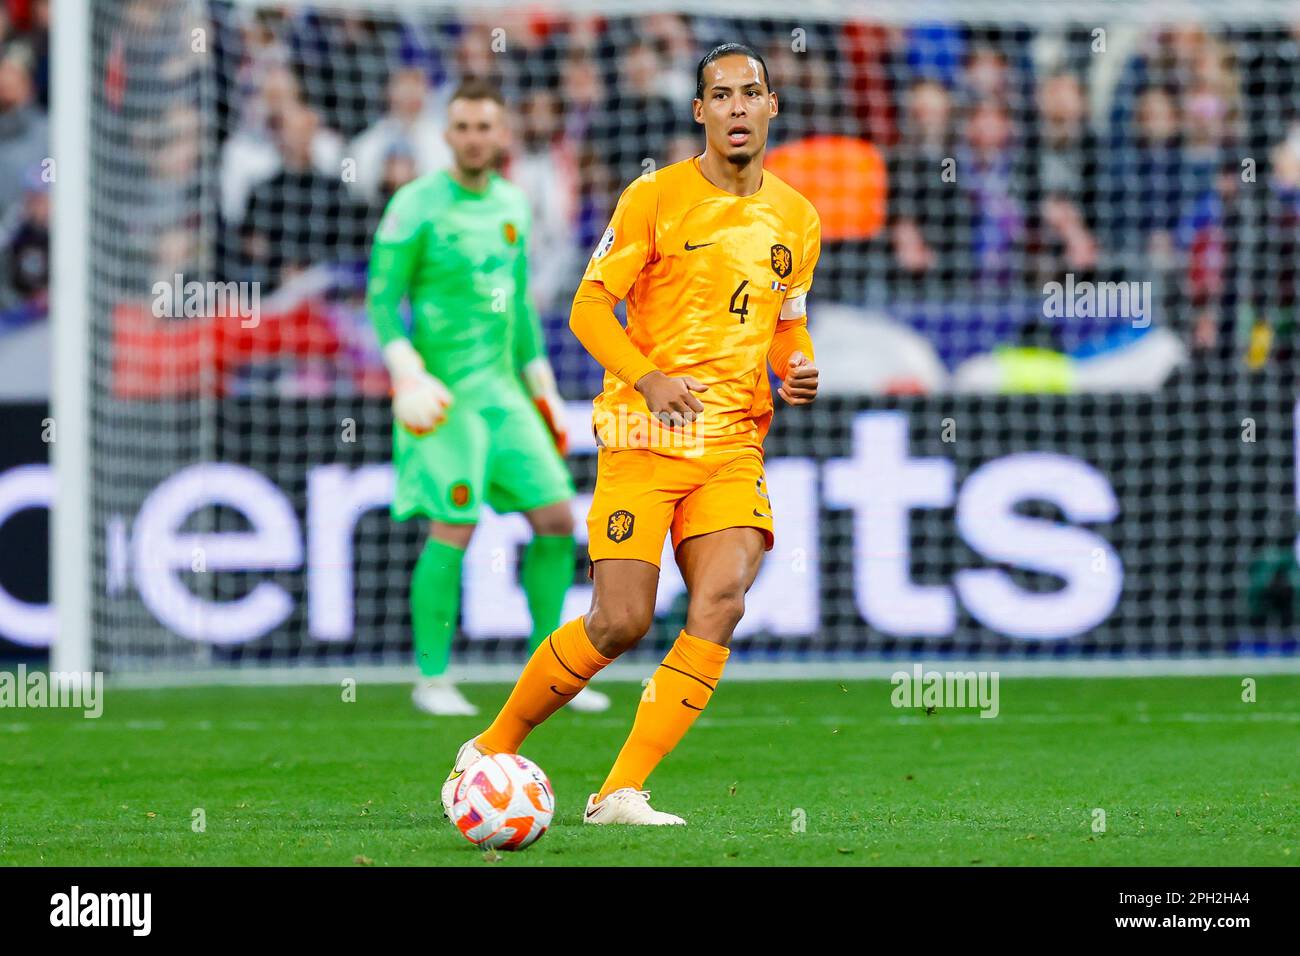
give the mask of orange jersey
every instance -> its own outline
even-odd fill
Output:
[[[632,385],[607,372],[602,393],[595,398],[593,419],[599,440],[610,448],[649,447],[666,454],[689,455],[761,445],[772,415],[773,404],[767,376],[767,355],[780,319],[801,319],[820,250],[820,221],[812,204],[769,170],[756,193],[743,198],[716,187],[704,177],[696,157],[639,177],[626,188],[584,275],[627,303],[627,334],[632,344],[667,376],[694,376],[709,388],[696,396],[705,408],[698,421],[674,434],[650,420],[645,401]]]

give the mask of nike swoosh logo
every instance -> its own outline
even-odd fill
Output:
[[[585,817],[590,818],[594,816],[600,809],[601,805],[597,803],[597,805],[593,807],[585,812]]]
[[[714,242],[705,243],[692,245],[689,240],[685,242],[685,250],[690,251],[715,244]]]
[[[688,702],[686,698],[681,699],[681,704],[687,707],[699,711],[701,711],[705,708],[701,707],[696,707]]]
[[[566,694],[558,690],[554,684],[549,686],[553,692],[559,696],[566,697],[571,696],[575,696],[577,692],[570,693]]]
[[[753,509],[753,515],[756,517],[767,518],[771,518],[774,516],[772,514],[759,512],[757,509]]]

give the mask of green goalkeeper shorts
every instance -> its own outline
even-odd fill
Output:
[[[443,423],[430,433],[417,437],[395,422],[393,458],[397,481],[391,512],[396,521],[421,516],[444,523],[476,523],[483,501],[498,513],[524,512],[570,499],[576,494],[572,479],[544,420],[522,389],[487,386],[468,394],[456,393]]]

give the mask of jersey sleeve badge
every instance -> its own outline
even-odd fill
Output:
[[[780,279],[788,278],[792,270],[792,251],[786,246],[780,243],[772,245],[770,252],[772,269]]]

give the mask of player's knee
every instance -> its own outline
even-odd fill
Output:
[[[745,609],[745,594],[743,589],[736,587],[719,589],[701,594],[699,600],[692,600],[690,615],[698,630],[705,631],[712,635],[730,635],[743,617]]]
[[[436,521],[431,521],[429,527],[429,537],[433,540],[454,547],[463,549],[467,548],[471,540],[476,524],[458,524]]]
[[[650,628],[653,617],[653,607],[643,608],[627,603],[612,606],[595,606],[587,617],[585,623],[588,636],[596,650],[603,656],[611,658],[617,657],[638,643]]]
[[[575,525],[572,513],[566,504],[562,507],[543,509],[530,518],[534,532],[539,535],[552,536],[573,536],[575,529]]]

